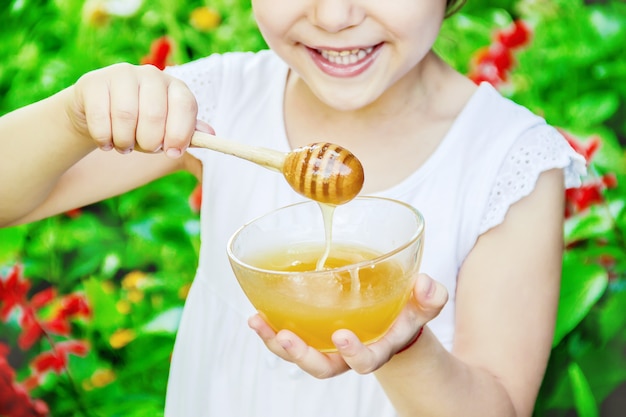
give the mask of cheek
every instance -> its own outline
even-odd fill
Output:
[[[432,38],[437,36],[445,15],[446,7],[446,0],[396,0],[393,7],[381,8],[384,3],[377,5],[376,15],[384,17],[384,26],[393,33],[400,38],[417,40],[425,37]]]
[[[285,38],[288,31],[297,17],[297,11],[294,5],[296,1],[282,0],[252,0],[252,6],[255,20],[261,33],[270,46],[276,39]]]
[[[434,13],[418,19],[408,19],[405,17],[395,19],[396,25],[390,28],[391,36],[394,38],[396,45],[406,50],[404,54],[411,60],[417,56],[419,57],[424,55],[431,49],[437,38],[440,32],[442,19],[440,19]],[[441,12],[443,15],[443,7]]]

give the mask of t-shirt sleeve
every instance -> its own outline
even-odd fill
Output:
[[[223,58],[220,54],[216,54],[184,64],[175,66],[167,67],[165,72],[185,82],[188,87],[194,95],[198,103],[198,118],[210,124],[214,121],[216,110],[218,106],[219,92],[219,88],[222,77],[222,62]]]
[[[564,170],[565,188],[574,188],[580,186],[582,177],[586,172],[586,163],[584,158],[573,149],[556,129],[548,125],[538,125],[523,133],[510,149],[499,170],[493,187],[489,196],[486,210],[481,222],[479,230],[480,234],[502,223],[510,206],[532,192],[541,173],[551,169],[559,168]]]
[[[198,113],[197,118],[215,127],[216,115],[218,107],[221,81],[223,77],[223,56],[219,54],[213,54],[213,55],[180,65],[166,67],[165,72],[183,81],[194,95],[197,101],[198,107]],[[202,155],[206,155],[203,149],[190,147],[188,152],[203,161]]]

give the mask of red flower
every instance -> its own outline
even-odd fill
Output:
[[[71,329],[69,319],[76,316],[89,316],[92,312],[84,296],[79,294],[69,294],[60,299],[54,309],[50,309],[49,317],[42,319],[36,316],[39,310],[56,300],[57,293],[53,286],[40,291],[28,299],[27,295],[31,284],[22,277],[21,268],[15,265],[7,277],[0,277],[0,318],[6,321],[15,308],[19,308],[19,321],[21,332],[17,340],[19,348],[26,350],[30,348],[45,334],[70,335]],[[89,349],[86,343],[74,340],[55,342],[50,338],[51,350],[37,355],[31,362],[33,373],[20,384],[15,381],[15,372],[7,362],[8,347],[0,343],[0,417],[44,417],[50,413],[47,404],[40,400],[30,398],[28,392],[39,385],[43,375],[48,372],[62,373],[67,370],[68,358],[69,354],[85,356]]]
[[[475,81],[480,78],[493,84],[497,84],[508,79],[508,71],[512,68],[514,60],[512,53],[508,48],[496,43],[485,49],[480,50],[476,55],[474,68],[470,74],[470,78]]]
[[[525,45],[529,42],[531,34],[530,30],[526,24],[521,20],[517,20],[513,22],[513,26],[500,32],[496,33],[496,39],[499,43],[508,48],[518,48]]]
[[[595,204],[598,204],[604,202],[603,190],[610,188],[615,188],[617,185],[617,180],[615,175],[610,173],[605,175],[598,179],[588,182],[577,188],[566,190],[566,217],[572,216],[572,215],[585,210]]]
[[[91,310],[82,294],[70,294],[62,298],[60,307],[52,317],[46,320],[39,320],[36,316],[35,307],[39,307],[52,301],[51,298],[57,293],[52,289],[48,289],[36,294],[33,298],[29,306],[24,306],[20,323],[22,331],[18,339],[18,344],[22,349],[27,350],[45,333],[67,336],[71,335],[71,327],[68,320],[76,316],[90,317]]]
[[[151,47],[151,51],[149,55],[145,56],[141,59],[141,64],[149,64],[153,65],[162,70],[168,65],[168,59],[172,50],[172,43],[166,35],[162,37],[157,39],[152,43]]]
[[[56,297],[57,293],[55,288],[50,287],[39,292],[32,296],[30,302],[30,306],[35,309],[39,309],[47,305],[53,301]]]
[[[618,184],[617,178],[615,174],[613,173],[607,173],[601,177],[601,180],[605,187],[610,189],[611,188],[616,188]]]
[[[579,141],[570,134],[560,129],[560,132],[565,138],[573,149],[578,153],[584,157],[588,164],[589,164],[597,152],[601,145],[601,139],[597,136],[592,137],[584,143]]]
[[[74,340],[66,340],[68,341],[61,342],[56,344],[56,350],[65,354],[71,353],[77,356],[83,357],[89,352],[89,347],[87,343],[82,341]]]
[[[586,209],[593,205],[604,201],[602,193],[601,185],[594,183],[583,184],[581,187],[566,190],[566,198],[572,214]]]
[[[0,302],[2,306],[0,309],[0,320],[5,321],[6,322],[14,308],[26,303],[26,296],[30,287],[30,283],[21,277],[22,269],[16,264],[11,270],[9,274],[6,278],[0,276]]]
[[[57,354],[54,350],[44,352],[35,357],[31,363],[31,365],[35,370],[38,373],[42,374],[46,372],[53,371],[59,374],[66,368],[67,363],[67,359],[65,356]]]
[[[18,346],[23,350],[27,350],[35,344],[44,333],[44,330],[38,321],[32,308],[24,308],[20,319],[20,323],[22,330],[18,338]]]
[[[39,386],[41,382],[40,380],[41,380],[40,376],[36,374],[32,374],[26,378],[22,381],[21,380],[21,385],[28,391],[30,391],[34,389]]]
[[[189,198],[189,204],[193,211],[198,212],[200,211],[202,202],[202,186],[200,182],[194,189],[191,194]]]
[[[57,294],[55,289],[51,287],[36,293],[28,302],[27,295],[31,283],[21,278],[21,269],[16,265],[12,270],[7,279],[0,279],[0,301],[2,305],[0,312],[0,319],[6,321],[14,308],[18,307],[22,310],[19,322],[22,330],[18,338],[18,346],[24,350],[31,348],[43,334],[48,333],[69,336],[71,332],[70,319],[77,316],[87,317],[91,316],[91,310],[84,296],[76,293],[64,296],[60,301],[60,306],[50,318],[44,320],[37,317],[38,310],[54,301]]]
[[[82,209],[80,208],[75,208],[67,211],[65,213],[66,216],[72,219],[74,219],[78,217],[82,214]]]
[[[487,82],[494,86],[500,85],[501,80],[499,79],[496,68],[483,66],[483,67],[476,68],[469,73],[468,76],[474,83],[478,85],[483,82]]]
[[[74,293],[65,296],[61,302],[61,308],[58,313],[58,318],[67,318],[76,316],[80,316],[88,318],[91,314],[91,310],[88,304],[86,299],[83,295]]]
[[[37,374],[43,374],[51,371],[59,374],[67,368],[68,357],[69,353],[83,357],[87,354],[89,349],[87,343],[80,341],[70,340],[55,344],[52,350],[39,354],[32,360],[31,365]]]
[[[50,320],[44,321],[41,324],[42,328],[48,333],[59,335],[68,336],[71,334],[71,327],[67,319],[59,317],[55,317]]]
[[[604,190],[617,187],[617,176],[613,173],[607,173],[600,177],[596,177],[587,181],[579,188],[566,190],[566,207],[565,216],[569,217],[577,213],[585,210],[593,205],[604,202],[604,198],[603,194]],[[582,142],[564,130],[559,130],[574,150],[585,158],[587,165],[589,165],[602,144],[601,140],[599,136],[593,136],[584,142]]]
[[[34,400],[29,397],[27,388],[15,381],[15,372],[6,359],[9,350],[6,345],[0,344],[0,414],[4,417],[43,417],[49,414],[48,406],[42,400]]]
[[[530,30],[524,22],[520,21],[515,21],[511,27],[497,32],[494,35],[492,44],[477,51],[473,57],[470,71],[468,77],[477,84],[484,82],[488,82],[495,86],[508,80],[508,75],[515,63],[513,51],[527,44],[530,38]]]

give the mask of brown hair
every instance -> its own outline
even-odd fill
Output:
[[[448,17],[460,10],[464,4],[466,0],[447,0],[446,5],[446,17]]]

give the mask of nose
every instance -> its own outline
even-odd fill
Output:
[[[350,0],[313,0],[312,5],[313,9],[310,15],[312,23],[328,32],[334,33],[339,32],[347,28],[358,25],[364,19],[365,15],[363,8],[358,5],[358,1]]]

